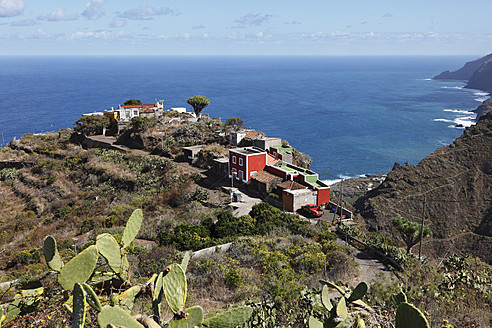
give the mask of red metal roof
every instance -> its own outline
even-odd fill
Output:
[[[154,104],[143,104],[139,105],[120,105],[121,108],[135,108],[152,107],[156,107],[156,105]]]

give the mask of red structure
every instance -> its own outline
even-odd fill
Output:
[[[244,182],[249,182],[250,178],[256,173],[264,169],[267,164],[267,152],[258,148],[254,147],[246,147],[242,148],[235,148],[229,150],[229,177],[233,177]]]

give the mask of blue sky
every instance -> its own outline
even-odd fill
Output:
[[[109,0],[0,0],[0,55],[256,55],[463,55],[484,55],[492,52],[492,0],[371,0],[306,0],[302,1],[284,0],[219,0],[141,1]]]

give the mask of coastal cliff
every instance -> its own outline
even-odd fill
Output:
[[[469,80],[465,88],[482,90],[488,92],[492,92],[492,54],[490,54],[473,61],[468,62],[461,68],[453,72],[447,71],[441,73],[433,78],[437,80]]]
[[[487,113],[492,112],[492,98],[488,98],[490,99],[485,100],[478,108],[473,111],[474,112],[478,115],[477,116],[476,120],[479,120],[481,117],[486,115]]]
[[[492,58],[482,64],[479,69],[475,71],[468,81],[466,88],[483,90],[488,92],[492,92]]]
[[[446,71],[441,73],[433,78],[439,80],[445,79],[456,80],[469,80],[476,71],[479,70],[484,63],[492,59],[492,54],[490,54],[475,60],[468,62],[461,68],[455,71]]]
[[[432,254],[438,257],[445,256],[446,253],[465,255],[472,254],[491,264],[492,262],[490,251],[492,244],[492,204],[490,195],[492,195],[492,112],[479,119],[477,124],[466,129],[463,134],[450,145],[438,149],[415,166],[407,164],[396,167],[388,175],[386,180],[378,187],[359,199],[355,205],[358,212],[363,218],[368,230],[384,232],[390,234],[393,228],[391,222],[397,214],[418,222],[425,216],[425,224],[430,226],[433,231],[433,239],[425,243],[426,254]]]

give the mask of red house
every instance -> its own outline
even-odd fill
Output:
[[[237,179],[247,183],[253,175],[259,171],[263,170],[267,164],[267,160],[268,156],[267,152],[261,149],[254,147],[244,147],[240,148],[229,149],[229,177],[234,177]]]

